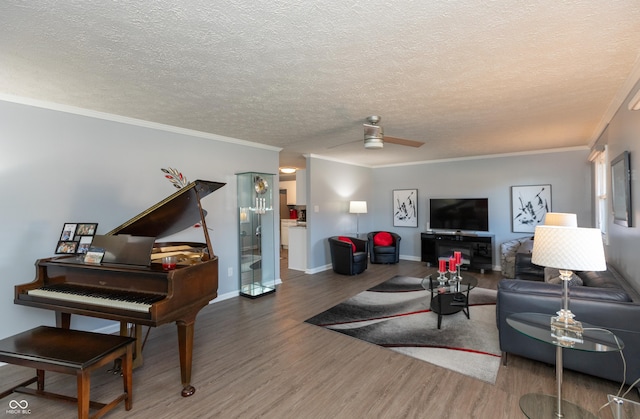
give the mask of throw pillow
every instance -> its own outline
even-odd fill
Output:
[[[562,278],[561,280],[559,269],[546,267],[544,269],[545,282],[553,284],[562,284]],[[571,278],[568,282],[568,287],[575,286],[583,286],[583,280],[573,272]]]
[[[376,234],[375,234],[373,238],[373,242],[375,246],[391,246],[393,243],[393,238],[389,232],[380,232]]]
[[[352,240],[348,237],[343,236],[339,236],[338,239],[340,241],[346,242],[351,244],[352,248],[352,252],[355,253],[356,251],[356,247]]]

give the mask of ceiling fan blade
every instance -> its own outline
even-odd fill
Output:
[[[416,147],[420,147],[425,143],[423,142],[417,141],[400,138],[387,136],[385,135],[383,139],[385,143],[391,143],[405,146]]]
[[[352,141],[345,143],[338,144],[326,147],[327,149],[331,149],[343,146],[350,144],[357,143],[355,142],[360,142],[363,140],[354,140],[356,141]]]

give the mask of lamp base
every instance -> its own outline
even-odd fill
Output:
[[[561,309],[563,310],[558,311],[556,316],[551,317],[551,334],[562,344],[566,343],[568,347],[575,343],[583,343],[583,333],[584,329],[580,321],[575,320],[573,313],[569,310]]]

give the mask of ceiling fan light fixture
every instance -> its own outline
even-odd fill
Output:
[[[384,134],[382,126],[376,125],[381,121],[381,117],[373,115],[366,118],[367,123],[364,124],[364,145],[365,149],[379,149],[383,148],[384,144],[383,138]]]
[[[364,143],[365,150],[366,149],[379,149],[383,148],[384,144],[384,142],[382,138],[365,138]]]

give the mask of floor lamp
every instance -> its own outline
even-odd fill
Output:
[[[359,234],[359,214],[363,213],[367,214],[367,202],[365,201],[350,201],[349,212],[351,213],[355,213],[357,217],[356,237],[358,238]]]

